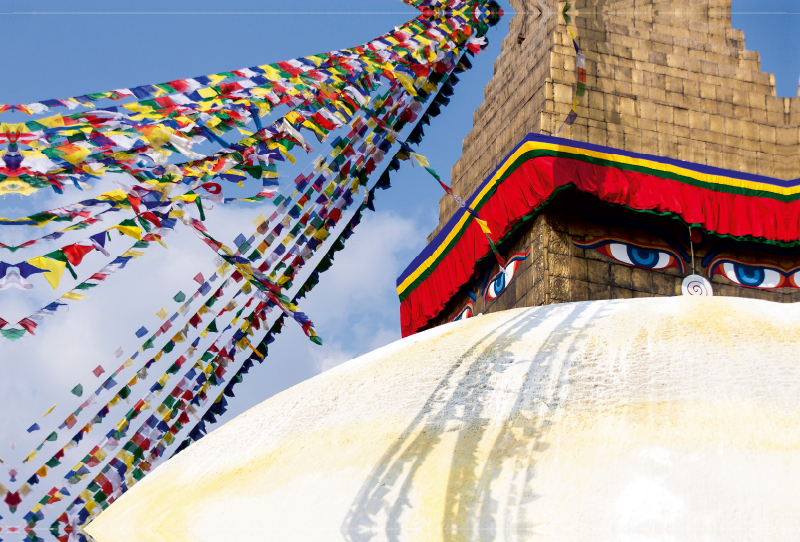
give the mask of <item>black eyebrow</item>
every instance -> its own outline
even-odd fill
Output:
[[[727,241],[722,243],[719,247],[709,253],[701,260],[701,265],[706,268],[712,259],[726,251],[734,249],[750,249],[762,252],[766,252],[778,256],[793,256],[800,255],[800,247],[785,248],[767,244],[763,244],[750,241]]]
[[[652,234],[657,236],[664,241],[683,258],[685,262],[690,262],[690,257],[683,247],[672,234],[658,227],[632,219],[623,219],[603,218],[589,215],[585,217],[585,220],[601,225],[614,226],[621,226],[634,227],[645,230]]]

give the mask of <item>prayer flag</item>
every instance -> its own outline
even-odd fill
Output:
[[[488,226],[487,222],[476,217],[475,216],[475,220],[479,225],[482,230],[485,234],[489,235],[491,234],[491,230]]]

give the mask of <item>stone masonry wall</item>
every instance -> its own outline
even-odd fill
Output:
[[[681,295],[681,283],[684,275],[692,272],[690,261],[686,263],[686,273],[682,274],[676,269],[642,269],[623,264],[594,250],[576,247],[573,241],[612,235],[643,243],[658,243],[661,237],[635,225],[602,225],[585,217],[602,216],[641,221],[668,233],[689,251],[688,229],[680,222],[667,218],[610,207],[590,196],[565,190],[559,196],[500,250],[507,259],[513,254],[530,250],[530,255],[520,263],[513,278],[498,298],[484,303],[483,284],[485,276],[498,270],[491,256],[482,262],[473,280],[454,296],[440,314],[427,327],[432,327],[448,321],[457,315],[469,299],[467,290],[476,296],[475,313],[488,313],[522,307],[581,301],[643,297],[663,297]],[[764,290],[740,287],[717,273],[711,281],[715,296],[741,297],[788,303],[800,301],[800,289]],[[800,264],[800,256],[778,256],[764,251],[756,252],[738,249],[728,254],[756,261],[781,264],[787,267]],[[704,256],[721,240],[713,236],[705,236],[703,241],[695,246],[695,273],[707,277],[707,269],[700,264]]]
[[[758,53],[746,50],[743,32],[730,28],[730,0],[708,0],[703,2],[578,0],[570,11],[582,51],[586,55],[587,93],[581,100],[576,123],[557,135],[566,138],[785,179],[800,178],[800,98],[775,97],[774,75],[761,72]],[[485,89],[485,100],[473,116],[473,129],[463,141],[463,155],[450,172],[454,191],[466,198],[528,132],[554,134],[570,109],[576,77],[575,52],[561,14],[564,4],[549,0],[510,0],[516,11],[494,67],[494,76]],[[455,210],[455,202],[447,195],[439,201],[440,224],[429,237],[429,242]]]

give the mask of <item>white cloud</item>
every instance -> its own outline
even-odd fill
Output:
[[[311,317],[319,324],[330,321],[341,323],[343,319],[351,321],[368,314],[385,318],[390,311],[395,320],[400,320],[394,311],[398,304],[394,284],[396,278],[408,261],[408,255],[421,248],[424,234],[415,222],[390,212],[373,214],[367,213],[347,243],[346,249],[336,254],[333,267],[321,276],[319,286],[303,305]]]
[[[300,306],[311,317],[324,342],[322,347],[303,342],[293,345],[296,351],[303,352],[311,361],[316,372],[322,372],[400,338],[399,323],[399,303],[395,293],[394,280],[409,259],[409,253],[414,253],[419,249],[424,236],[416,222],[389,212],[374,214],[368,212],[347,243],[345,250],[336,254],[334,265],[320,277],[320,284]]]
[[[328,370],[339,365],[344,362],[348,361],[354,357],[354,352],[350,350],[343,350],[341,344],[335,344],[327,346],[323,349],[308,349],[310,356],[313,360],[315,370],[320,373]]]

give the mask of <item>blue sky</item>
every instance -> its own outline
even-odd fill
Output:
[[[776,92],[779,97],[794,97],[798,95],[798,80],[800,76],[800,33],[798,29],[800,22],[800,0],[733,0],[731,18],[733,28],[744,30],[747,49],[759,51],[762,71],[774,73],[776,80]]]
[[[297,0],[292,2],[237,0],[232,12],[221,12],[220,3],[206,0],[121,2],[32,0],[0,0],[0,34],[4,43],[0,72],[0,103],[20,103],[154,83],[271,62],[363,43],[414,16],[416,11],[396,0]],[[427,174],[406,165],[392,178],[393,189],[378,193],[376,214],[368,216],[314,292],[300,305],[313,319],[326,344],[317,348],[291,324],[270,348],[270,357],[240,385],[224,421],[282,390],[346,360],[399,338],[399,307],[394,288],[396,277],[423,246],[427,234],[437,225],[440,188]],[[115,365],[111,353],[164,304],[164,300],[186,284],[199,269],[212,269],[210,258],[187,233],[178,231],[167,239],[170,249],[153,262],[149,256],[137,261],[92,300],[75,304],[68,313],[43,324],[40,337],[0,343],[0,392],[13,407],[13,414],[0,423],[0,430],[10,436],[30,425],[52,404],[69,398],[69,388],[97,364]],[[762,69],[775,73],[779,96],[796,96],[800,64],[798,28],[800,4],[799,0],[768,0],[752,2],[733,1],[733,26],[745,31],[747,49],[761,51]],[[449,106],[434,121],[419,149],[446,180],[461,151],[461,141],[472,127],[472,113],[480,104],[511,15],[507,1],[501,2],[508,16],[488,34],[492,45],[474,60],[474,69],[464,75]],[[9,289],[0,293],[0,315],[9,320],[53,299],[53,291],[39,289],[32,295]],[[214,214],[213,223],[232,238],[259,212],[270,213],[268,208],[224,209]],[[0,216],[45,208],[58,199],[50,193],[26,200],[10,196],[0,201]],[[32,233],[5,228],[0,240],[29,238]],[[3,115],[5,123],[26,120],[22,115]],[[0,457],[6,457],[7,443],[0,442]],[[95,191],[108,190],[101,182]]]

